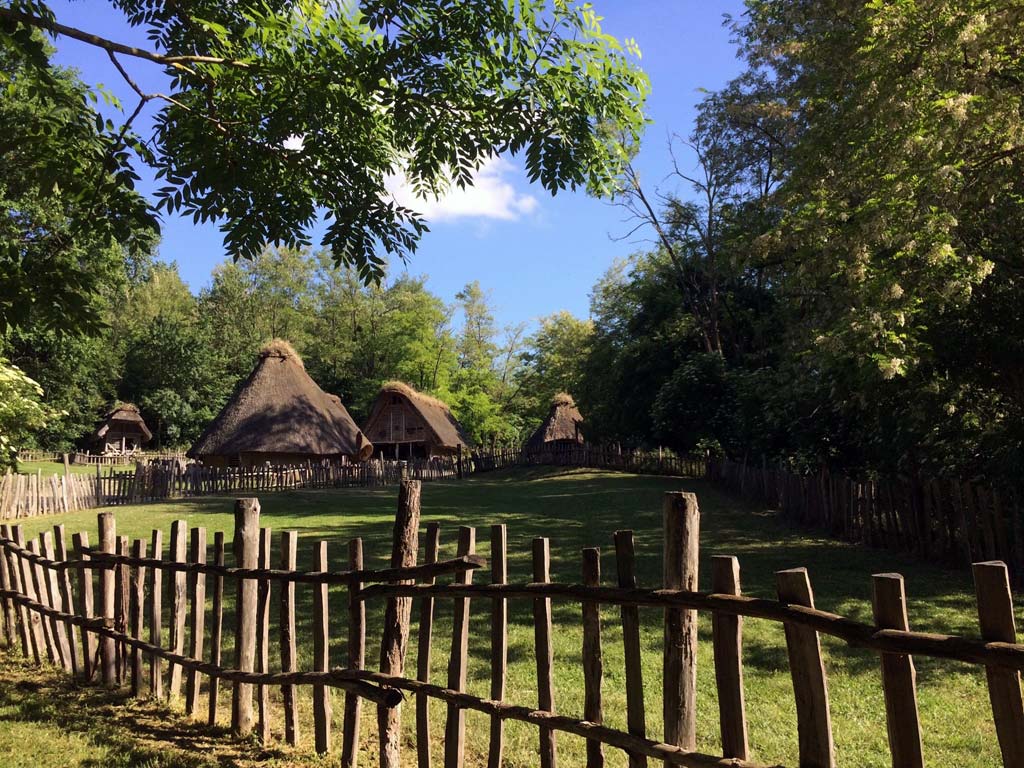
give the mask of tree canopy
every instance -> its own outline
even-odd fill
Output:
[[[322,215],[329,221],[322,243],[338,265],[353,266],[364,281],[383,277],[387,253],[407,257],[428,226],[419,213],[394,201],[388,179],[401,174],[422,195],[440,194],[450,183],[464,188],[484,162],[498,153],[523,153],[529,178],[551,192],[571,187],[607,194],[621,169],[623,155],[604,127],[610,124],[637,140],[649,81],[636,65],[639,52],[634,41],[621,43],[601,30],[600,19],[588,4],[574,0],[367,0],[358,4],[285,0],[250,2],[116,0],[129,25],[144,31],[152,46],[143,49],[62,24],[49,6],[37,0],[16,0],[0,8],[0,47],[39,71],[39,89],[47,89],[51,71],[39,30],[104,49],[138,99],[120,122],[94,121],[113,178],[130,187],[133,161],[151,165],[162,184],[157,193],[156,210],[185,213],[198,222],[219,221],[230,256],[254,258],[268,244],[308,248],[311,227]],[[146,92],[132,73],[143,65],[161,67],[169,79],[167,92]],[[155,106],[152,136],[136,135],[136,118],[150,104]]]

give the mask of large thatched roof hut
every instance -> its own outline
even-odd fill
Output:
[[[381,388],[364,425],[364,430],[373,442],[377,454],[385,457],[402,458],[425,458],[455,454],[470,444],[461,426],[443,401],[419,392],[410,386],[400,382],[388,382]]]
[[[139,449],[152,439],[152,434],[141,415],[138,407],[130,403],[121,403],[106,414],[93,436],[92,442],[105,454],[129,454]]]
[[[301,359],[288,342],[274,339],[261,350],[254,370],[236,389],[232,397],[188,452],[189,456],[209,464],[221,466],[235,465],[250,466],[267,462],[275,464],[299,464],[310,460],[339,459],[366,460],[374,448],[359,429],[338,397],[324,392],[307,373]]]
[[[560,445],[582,444],[584,439],[581,429],[583,419],[572,397],[565,393],[559,393],[553,398],[548,415],[527,442],[527,449],[540,449]]]

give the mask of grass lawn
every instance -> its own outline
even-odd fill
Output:
[[[19,462],[17,469],[18,474],[36,474],[39,470],[46,479],[55,474],[64,474],[64,467],[63,462],[33,461],[31,462]],[[69,467],[72,474],[96,475],[96,465],[70,463]],[[102,465],[101,469],[104,476],[108,475],[112,471],[119,471],[134,470],[134,464],[124,464],[122,465]]]
[[[871,573],[896,571],[906,575],[912,628],[977,636],[970,573],[943,569],[893,554],[844,545],[790,528],[769,512],[738,502],[702,481],[594,472],[539,470],[482,475],[467,481],[425,484],[422,521],[440,521],[444,556],[453,554],[457,525],[477,525],[478,552],[488,555],[489,524],[507,523],[511,581],[530,581],[530,539],[541,534],[551,538],[553,580],[579,582],[581,546],[601,546],[605,583],[614,575],[612,532],[623,527],[636,530],[640,585],[658,587],[661,576],[661,495],[668,490],[695,490],[701,505],[701,589],[709,588],[711,554],[739,555],[745,593],[774,598],[774,571],[787,567],[808,566],[818,607],[870,622]],[[312,766],[325,764],[311,754],[310,688],[300,689],[302,745],[297,749],[235,744],[155,704],[135,703],[113,710],[119,695],[81,689],[8,658],[0,671],[0,755],[15,755],[13,766],[98,765],[195,766],[230,765]],[[300,567],[310,564],[314,541],[327,538],[332,568],[343,569],[346,540],[362,535],[368,567],[385,566],[397,488],[375,490],[299,491],[263,495],[263,523],[275,529],[275,564],[279,530],[298,530]],[[926,761],[931,765],[988,766],[1000,763],[983,670],[953,662],[916,660]],[[745,624],[745,689],[753,757],[766,763],[797,764],[796,719],[782,626],[750,619]],[[890,766],[878,658],[824,637],[838,764],[881,768]],[[115,509],[120,534],[149,539],[152,527],[163,528],[166,548],[171,520],[180,519],[215,530],[232,531],[232,499],[206,498]],[[583,698],[579,604],[554,603],[556,709],[580,716]],[[521,600],[510,603],[508,701],[536,706],[531,604]],[[719,755],[719,729],[710,638],[710,616],[701,615],[698,669],[698,748]],[[617,607],[603,609],[606,723],[625,730],[624,671]],[[661,737],[661,679],[662,616],[657,610],[641,610],[648,735]],[[488,692],[489,606],[481,600],[472,607],[469,691],[485,697]],[[508,722],[506,766],[533,768],[536,763],[536,728]],[[450,605],[436,605],[432,680],[444,682],[451,634]],[[85,529],[96,542],[95,510],[25,522],[28,535],[62,521],[69,533]],[[467,713],[468,766],[482,765],[487,746],[487,717]],[[331,591],[333,665],[344,663],[344,590]],[[299,584],[300,664],[310,668],[311,589]],[[557,749],[563,766],[584,764],[584,741],[560,733]],[[382,604],[368,604],[367,661],[377,662]],[[364,765],[374,763],[376,727],[372,708],[364,706]],[[435,765],[441,762],[445,705],[431,704]],[[413,708],[406,704],[403,722],[408,747],[403,764],[413,765]],[[340,749],[341,696],[334,693],[334,761]],[[414,623],[406,674],[414,674],[416,641]],[[274,698],[274,736],[283,737],[282,715]],[[624,755],[608,748],[608,765],[626,766]],[[276,623],[271,627],[271,666],[277,666]],[[229,697],[223,696],[222,726],[229,720]],[[276,592],[270,615],[277,620]]]

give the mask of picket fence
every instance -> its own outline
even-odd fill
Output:
[[[767,768],[750,757],[743,680],[743,617],[782,623],[796,702],[799,766],[831,768],[836,765],[826,671],[819,634],[831,635],[879,657],[893,765],[914,768],[924,764],[912,654],[970,663],[986,669],[994,722],[1005,767],[1024,765],[1024,711],[1021,706],[1020,670],[1024,668],[1024,646],[1016,643],[1007,567],[999,561],[973,565],[981,639],[910,631],[903,579],[897,573],[873,576],[874,623],[865,623],[816,609],[806,568],[776,573],[777,601],[742,596],[738,559],[729,555],[712,557],[712,593],[696,591],[700,514],[694,494],[667,493],[663,505],[663,584],[651,589],[637,584],[633,531],[618,531],[612,536],[616,574],[613,587],[602,584],[598,548],[580,552],[582,584],[551,583],[549,539],[532,540],[532,572],[526,582],[509,582],[506,525],[490,526],[491,563],[475,555],[476,530],[460,527],[456,558],[439,562],[440,529],[428,523],[420,564],[420,482],[407,480],[400,485],[389,569],[365,570],[362,539],[348,542],[348,570],[328,573],[326,540],[313,545],[315,571],[296,571],[298,533],[282,532],[276,559],[272,555],[272,530],[260,527],[257,499],[236,501],[232,567],[226,565],[226,532],[214,533],[212,562],[205,527],[187,530],[184,520],[171,526],[169,558],[164,555],[162,530],[153,530],[151,543],[116,536],[114,512],[99,513],[99,546],[90,548],[86,532],[73,535],[74,556],[69,556],[62,525],[28,543],[20,526],[0,525],[0,587],[4,640],[29,658],[112,688],[128,682],[133,695],[183,704],[185,714],[217,724],[222,683],[230,683],[232,733],[270,743],[275,732],[293,745],[310,725],[299,723],[298,686],[311,686],[314,746],[322,754],[336,750],[331,732],[332,688],[345,692],[340,765],[357,765],[362,701],[376,706],[379,766],[398,768],[403,748],[400,733],[404,694],[415,698],[415,766],[431,766],[428,699],[446,702],[444,768],[461,768],[467,753],[465,711],[474,710],[490,716],[488,735],[473,739],[478,752],[485,743],[489,766],[502,766],[505,721],[521,721],[536,727],[540,768],[556,768],[559,736],[586,739],[587,768],[603,767],[606,747],[626,751],[631,766],[647,766],[649,758],[679,766]],[[553,674],[552,601],[578,604],[585,700],[582,718],[557,713]],[[697,611],[710,612],[722,755],[702,754],[695,749]],[[525,600],[533,606],[535,693],[528,702],[507,701],[508,601]],[[656,736],[647,732],[639,610],[656,610],[664,616],[662,666],[665,731]],[[603,724],[604,641],[622,642],[627,726],[624,731]],[[483,655],[491,669],[488,698],[466,692],[471,608],[482,604],[491,621]],[[434,610],[438,600],[452,600],[453,616],[445,682],[430,682]],[[313,669],[297,670],[296,587],[312,590]],[[331,587],[346,589],[346,666],[331,666]],[[380,665],[371,670],[367,660],[367,610],[381,611]],[[226,664],[221,649],[226,609],[235,632],[234,659]],[[619,626],[613,633],[602,627],[601,606],[619,606]],[[405,670],[406,650],[416,641],[416,674]],[[488,583],[472,584],[475,570],[490,572]],[[234,602],[225,601],[225,580],[233,585]]]

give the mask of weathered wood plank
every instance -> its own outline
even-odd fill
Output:
[[[255,579],[241,577],[237,582],[235,634],[235,668],[250,673],[255,670],[257,585]],[[236,566],[242,568],[257,568],[259,555],[259,528],[260,506],[257,498],[236,499],[234,511],[235,523],[233,547]],[[234,682],[232,688],[232,717],[231,724],[233,735],[237,737],[247,736],[251,733],[254,721],[253,708],[253,692],[251,683]]]
[[[622,604],[621,609],[625,664],[627,710],[627,730],[630,735],[640,738],[646,738],[646,724],[642,672],[642,658],[639,628],[639,612],[637,606]],[[633,531],[621,530],[614,533],[618,584],[620,588],[633,589],[637,588]],[[629,768],[643,768],[648,765],[646,755],[630,752],[629,757]]]
[[[459,691],[464,691],[466,686],[469,624],[469,599],[460,598],[453,601],[453,636],[448,668],[448,688]],[[465,754],[465,712],[461,709],[449,704],[446,715],[444,761],[445,768],[462,768]],[[463,526],[459,528],[457,554],[467,555],[475,552],[475,528]],[[469,583],[472,578],[472,572],[468,571],[455,576],[454,583]]]
[[[295,607],[295,582],[285,582],[281,584],[280,603],[280,618],[279,622],[280,636],[281,668],[283,672],[295,671],[297,661]],[[282,697],[285,725],[285,742],[291,746],[296,746],[299,737],[298,714],[295,685],[287,684],[282,686]],[[297,549],[298,535],[297,531],[284,531],[281,538],[281,567],[285,570],[294,570],[297,566]]]
[[[916,672],[911,656],[899,654],[881,654],[882,679],[887,719],[887,729],[893,768],[922,768],[924,763],[916,690]],[[890,573],[873,575],[873,612],[876,625],[881,629],[909,630],[907,606],[903,577],[899,574]]]
[[[490,699],[497,701],[504,700],[505,694],[508,648],[507,611],[507,601],[501,598],[494,598],[491,602],[491,666]],[[503,523],[491,526],[490,556],[491,560],[491,584],[503,584],[507,582],[508,571],[507,558],[507,528]],[[490,736],[488,754],[488,768],[500,768],[504,749],[504,724],[500,718],[492,717],[490,725]]]
[[[188,574],[188,590],[191,602],[189,616],[190,646],[190,655],[193,659],[202,660],[204,651],[206,599],[206,575],[199,570]],[[189,562],[205,565],[207,558],[207,532],[205,527],[192,527],[190,534],[190,543]],[[199,709],[200,687],[201,681],[199,671],[192,669],[187,672],[185,714],[192,717]]]
[[[663,705],[666,743],[692,751],[696,746],[697,615],[696,611],[672,607],[664,610],[663,685]],[[697,591],[700,516],[696,495],[691,493],[671,492],[665,494],[663,505],[663,575],[665,588]]]
[[[603,678],[603,663],[601,637],[600,604],[593,601],[582,601],[583,638],[582,659],[584,679],[584,719],[595,724],[603,724],[602,682]],[[598,587],[601,583],[600,560],[600,550],[596,548],[587,548],[582,550],[582,583],[588,587]],[[587,742],[587,768],[603,768],[605,762],[602,742],[590,738]]]
[[[742,617],[714,611],[712,615],[712,628],[716,683],[718,696],[721,739],[724,757],[744,759],[749,757],[748,737],[743,682],[742,651]],[[741,595],[739,559],[730,556],[712,556],[712,592],[720,594]]]
[[[818,633],[806,627],[786,623],[784,626],[797,710],[800,768],[834,768],[835,761],[827,683]],[[779,571],[776,575],[779,601],[792,605],[814,608],[813,594],[806,568]]]

